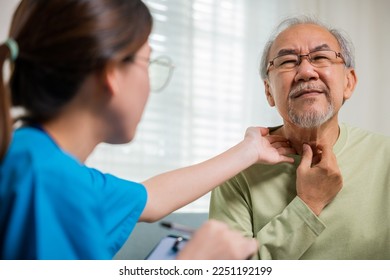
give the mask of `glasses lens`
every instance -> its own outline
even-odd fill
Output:
[[[333,51],[328,50],[325,50],[321,51],[316,51],[309,53],[311,64],[317,67],[326,67],[331,65],[337,58],[336,53]]]
[[[170,79],[173,68],[172,62],[170,58],[165,56],[161,56],[154,59],[150,62],[149,69],[149,74],[151,87],[151,91],[156,92],[158,92],[164,89],[167,85]]]
[[[296,68],[295,67],[297,64],[298,66],[298,55],[294,54],[288,54],[286,55],[282,55],[278,57],[275,58],[274,61],[275,68],[288,69]]]

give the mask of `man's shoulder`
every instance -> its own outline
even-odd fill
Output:
[[[369,130],[346,124],[343,124],[347,130],[349,141],[359,142],[374,143],[382,145],[390,145],[390,137],[381,133],[376,132]]]
[[[380,133],[348,125],[345,125],[346,134],[345,144],[341,149],[340,153],[356,159],[356,157],[368,158],[372,158],[373,155],[378,158],[388,158],[390,154],[390,137]]]

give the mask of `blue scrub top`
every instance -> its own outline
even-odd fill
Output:
[[[24,127],[15,131],[11,145],[5,158],[0,164],[0,259],[111,259],[121,247],[127,239],[139,218],[146,204],[147,194],[143,185],[121,179],[111,175],[102,173],[95,169],[89,168],[72,156],[61,150],[58,146],[45,132],[38,128]]]

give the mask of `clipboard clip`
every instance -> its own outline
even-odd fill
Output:
[[[172,249],[174,252],[178,252],[180,248],[179,247],[180,243],[184,240],[184,238],[180,236],[178,236],[175,241],[172,247]]]

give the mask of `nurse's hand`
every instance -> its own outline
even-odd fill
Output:
[[[295,148],[292,148],[288,140],[282,136],[276,135],[269,135],[269,128],[259,127],[249,127],[246,131],[244,140],[242,141],[250,147],[257,156],[257,163],[268,164],[276,164],[282,162],[294,163],[294,159],[286,155],[296,154]]]
[[[193,235],[191,240],[186,245],[178,255],[176,259],[187,260],[236,260],[247,259],[257,252],[258,246],[257,241],[252,238],[244,238],[240,232],[229,229],[227,225],[219,221],[213,220],[209,220]]]

